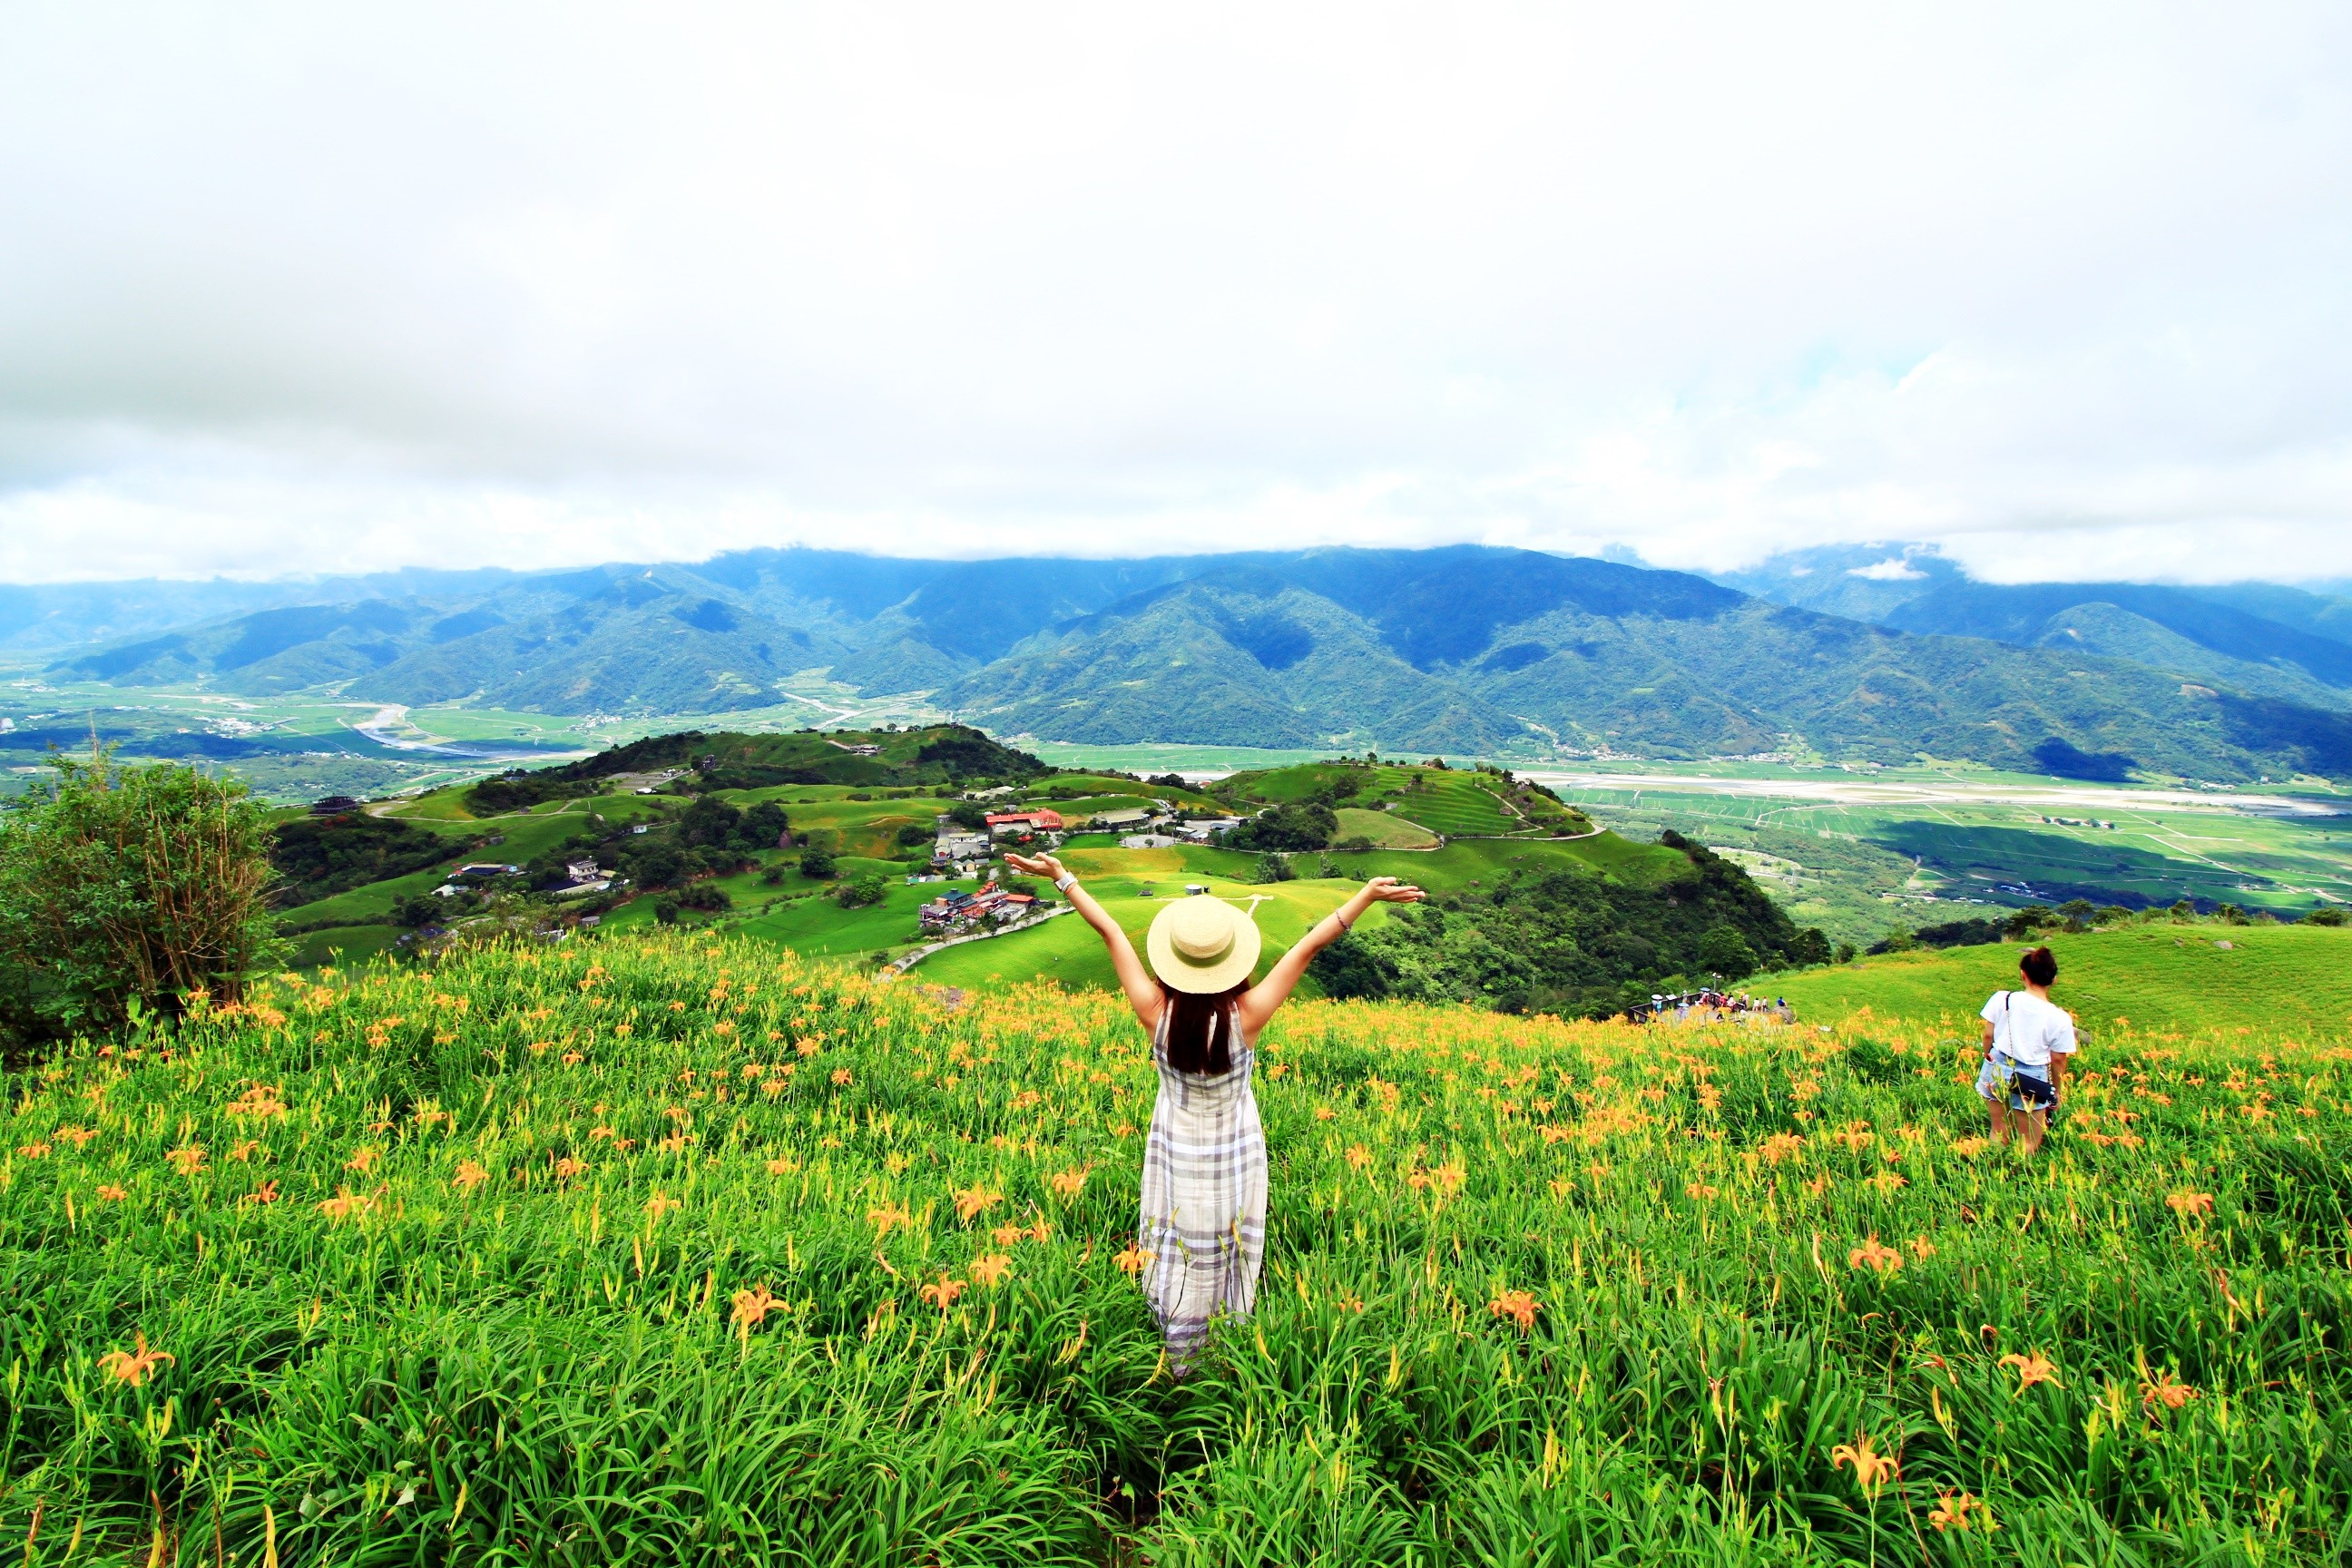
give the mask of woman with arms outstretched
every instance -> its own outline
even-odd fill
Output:
[[[1121,928],[1055,857],[1007,855],[1008,862],[1024,874],[1048,876],[1103,941],[1136,1017],[1150,1033],[1160,1082],[1144,1157],[1139,1247],[1148,1256],[1144,1282],[1175,1370],[1185,1371],[1217,1314],[1248,1314],[1263,1259],[1267,1175],[1265,1146],[1250,1080],[1259,1032],[1294,990],[1314,955],[1349,931],[1372,902],[1419,900],[1423,891],[1388,877],[1375,878],[1293,945],[1255,986],[1249,978],[1260,952],[1260,933],[1248,914],[1223,900],[1200,894],[1171,900],[1157,913],[1147,938],[1148,969]]]

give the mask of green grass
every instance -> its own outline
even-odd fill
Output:
[[[2120,1018],[2145,1031],[2240,1030],[2268,1038],[2336,1037],[2352,1021],[2352,928],[2158,922],[2048,939],[2062,968],[2053,997],[2101,1034],[2115,1030]],[[1976,1015],[1994,990],[2017,988],[2017,961],[2024,944],[2013,943],[1885,955],[1789,975],[1763,977],[1750,984],[1790,998],[1805,1018],[1844,1019],[1862,1014],[1943,1026],[1973,1038]]]
[[[753,942],[692,935],[499,951],[263,991],[230,1016],[199,1012],[179,1035],[80,1044],[10,1079],[0,1137],[0,1531],[30,1568],[68,1562],[933,1564],[1780,1563],[2319,1564],[2352,1552],[2352,1366],[2344,1354],[2352,1127],[2342,1035],[2114,1032],[2042,1155],[2028,1163],[1979,1146],[1975,1102],[1934,1026],[1643,1030],[1435,1008],[1296,1003],[1262,1040],[1256,1084],[1273,1194],[1259,1296],[1186,1378],[1171,1377],[1141,1291],[1123,1270],[1156,1075],[1123,999],[1093,992],[969,993],[951,1007],[923,974],[886,985]],[[1858,1483],[1855,1449],[1900,1458],[1882,1486]]]
[[[291,950],[287,961],[290,967],[310,971],[331,964],[356,964],[394,949],[401,932],[389,923],[374,922],[336,926],[308,931],[292,940]]]
[[[1437,836],[1399,814],[1341,806],[1335,814],[1339,823],[1335,837],[1343,842],[1360,837],[1370,838],[1376,847],[1385,848],[1414,848],[1433,847],[1438,842]]]

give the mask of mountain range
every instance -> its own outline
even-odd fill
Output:
[[[1990,585],[1917,549],[1807,552],[1721,579],[1536,552],[1459,546],[1423,551],[1339,549],[1128,560],[916,561],[798,549],[737,552],[695,564],[632,564],[541,574],[413,572],[298,585],[88,584],[0,591],[0,652],[63,678],[127,687],[197,685],[255,697],[311,690],[414,706],[458,701],[554,713],[703,714],[774,703],[784,683],[820,677],[870,696],[910,693],[997,734],[1102,743],[1156,742],[1532,756],[1610,752],[1669,757],[1789,752],[1895,762],[1927,754],[2095,778],[2142,772],[2227,781],[2303,773],[2352,776],[2352,600],[2283,588],[2183,589],[2135,584]]]

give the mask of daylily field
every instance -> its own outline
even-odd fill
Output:
[[[1258,1088],[1274,1163],[1267,1268],[1258,1311],[1184,1380],[1172,1377],[1131,1271],[1138,1167],[1155,1082],[1142,1037],[1115,996],[1045,989],[961,998],[808,964],[770,947],[676,938],[453,957],[440,966],[288,978],[166,1033],[71,1049],[13,1080],[0,1164],[0,1359],[6,1379],[0,1549],[38,1563],[2339,1563],[2352,1548],[2347,1053],[2339,1039],[2104,1031],[2045,1155],[2030,1165],[1983,1145],[1961,1037],[1892,1023],[1638,1029],[1397,1006],[1296,1004],[1267,1035]]]

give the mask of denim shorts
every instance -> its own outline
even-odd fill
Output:
[[[2054,1089],[2046,1066],[2035,1071],[2015,1061],[2005,1053],[1996,1050],[1989,1055],[1981,1067],[1976,1084],[1977,1092],[1989,1101],[2005,1101],[2008,1109],[2019,1111],[2047,1110],[2051,1102],[2030,1101],[2018,1089],[2015,1080],[2021,1074],[2051,1085],[2054,1098]]]

